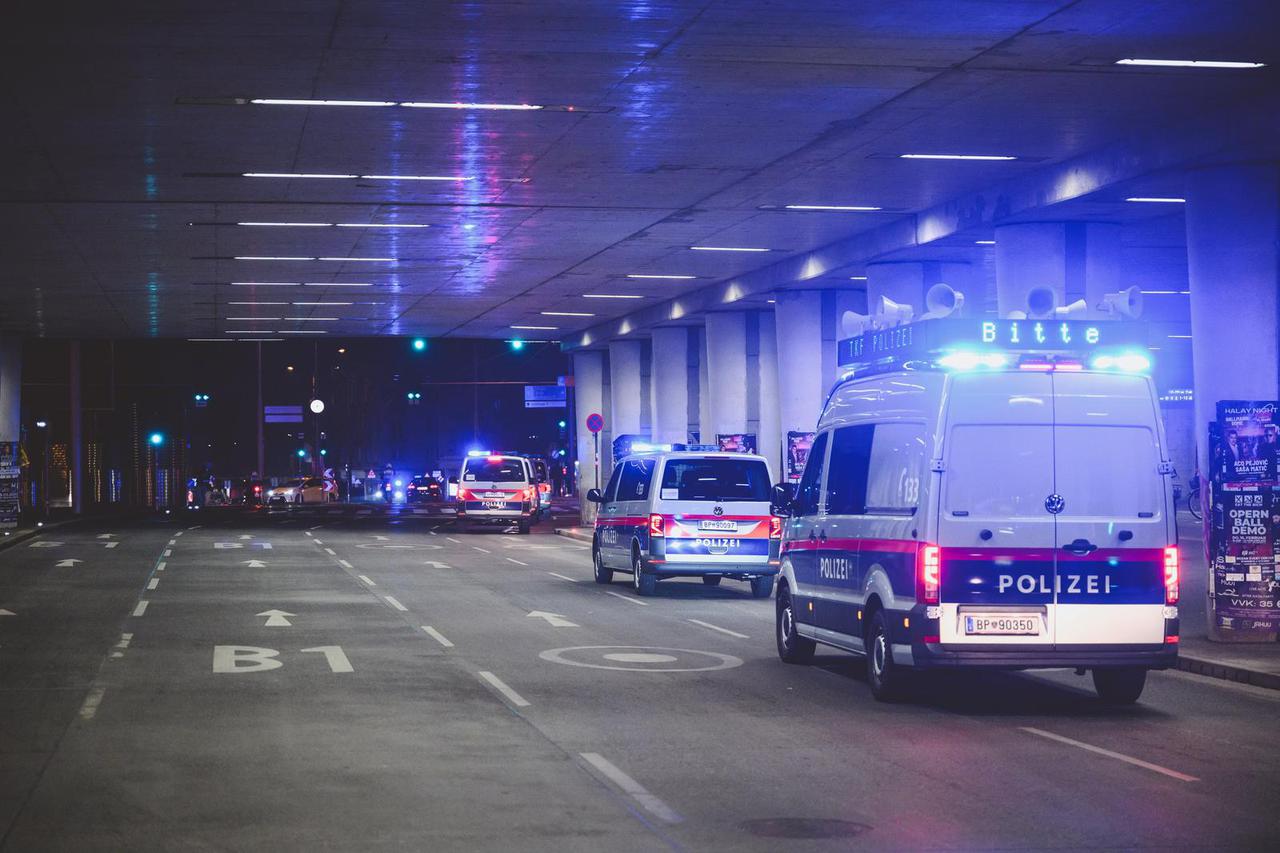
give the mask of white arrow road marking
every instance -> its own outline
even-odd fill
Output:
[[[250,568],[264,568],[267,564],[262,561],[254,559],[244,561],[240,561]]]
[[[248,540],[253,538],[252,535],[248,534],[244,534],[239,536],[239,539],[244,540]]]
[[[383,596],[386,602],[396,609],[403,612],[407,612],[408,608],[406,607],[394,597],[390,596]]]
[[[561,628],[562,627],[581,627],[560,615],[542,611],[532,611],[527,614],[527,618],[538,618],[546,620],[551,627]]]
[[[263,627],[288,627],[292,624],[286,617],[297,615],[277,609],[273,609],[257,614],[257,616],[264,616],[268,618]]]
[[[439,569],[445,569],[452,568],[447,564],[442,562],[434,561],[424,561],[424,565],[427,565]]]
[[[648,603],[632,596],[627,596],[613,591],[605,590],[605,593],[637,605],[648,606]]]
[[[443,646],[447,648],[451,648],[455,645],[438,631],[431,626],[421,626],[422,630]]]
[[[174,533],[174,538],[179,537],[183,535],[184,531],[179,531]]]
[[[132,614],[133,616],[138,617],[143,616],[149,603],[149,600],[140,600],[136,606]]]
[[[523,566],[528,566],[529,564],[513,558],[507,557],[506,560],[515,564]]]
[[[6,609],[0,609],[0,617],[7,616],[16,616],[16,613],[13,612]]]
[[[55,565],[55,567],[73,567],[78,563],[84,562],[82,560],[74,558],[70,558],[68,559],[60,560]]]
[[[479,677],[488,683],[517,707],[527,707],[531,704],[519,694],[503,682],[493,673],[485,671],[478,672]]]
[[[744,634],[727,629],[696,619],[689,619],[688,621],[694,624],[731,636],[742,639],[749,639],[749,636]]]
[[[546,572],[550,575],[557,578],[570,582],[578,582],[576,578],[569,577],[555,572]]]
[[[1024,731],[1051,740],[1083,749],[1090,752],[1112,758],[1185,782],[1194,782],[1201,781],[1197,778],[1168,768],[1126,755],[1089,744],[1033,727],[1018,727]]]
[[[632,798],[644,809],[667,823],[679,823],[682,819],[679,814],[633,779],[610,762],[597,753],[580,753],[583,759]]]

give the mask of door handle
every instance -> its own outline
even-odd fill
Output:
[[[1090,542],[1087,539],[1079,538],[1063,546],[1063,550],[1076,555],[1081,556],[1089,554],[1098,549],[1098,546]]]
[[[816,542],[816,537],[815,533],[811,529],[808,536],[808,541],[812,542]]]
[[[825,543],[828,538],[825,530],[821,530],[818,539],[820,543]]]

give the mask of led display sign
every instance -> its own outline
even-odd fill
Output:
[[[945,352],[960,349],[972,352],[1028,352],[1086,354],[1106,348],[1146,346],[1146,327],[1140,324],[1129,322],[1064,320],[1048,318],[1011,320],[967,319],[947,319],[929,320],[865,333],[839,342],[839,365],[846,366],[891,358],[899,360],[928,359]]]

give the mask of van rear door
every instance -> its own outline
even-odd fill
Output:
[[[941,547],[940,642],[971,646],[1051,646],[1054,640],[1055,516],[1046,509],[1046,499],[1054,493],[1054,449],[1053,378],[1039,372],[983,373],[952,375],[946,396],[937,543]]]
[[[1164,547],[1173,541],[1162,464],[1164,457],[1154,397],[1148,377],[1128,374],[1058,372],[1053,372],[1056,493],[1062,497],[1061,511],[1056,515],[1058,568],[1056,638],[1057,645],[1162,644],[1164,639]]]

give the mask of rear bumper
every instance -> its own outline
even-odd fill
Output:
[[[1177,648],[1175,644],[1155,646],[1125,646],[1082,649],[1044,649],[956,650],[940,644],[912,644],[912,666],[919,669],[956,669],[975,668],[1012,670],[1034,668],[1069,667],[1140,667],[1150,669],[1167,669],[1177,667]]]
[[[652,559],[645,559],[646,572],[665,577],[679,577],[724,576],[732,578],[740,578],[777,575],[780,567],[775,563],[764,562],[742,563],[659,562]]]
[[[466,521],[470,523],[508,523],[522,521],[529,521],[535,519],[537,515],[537,508],[518,511],[469,511],[459,508],[455,514],[455,518],[461,521]]]

